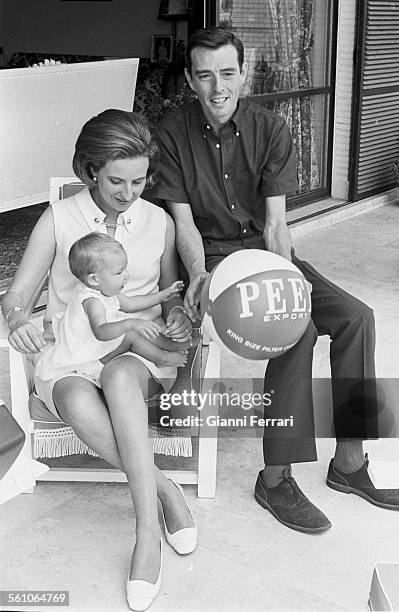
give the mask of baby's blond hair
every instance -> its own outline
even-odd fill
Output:
[[[107,254],[116,250],[120,251],[124,251],[123,246],[116,240],[107,234],[96,232],[92,232],[77,240],[70,249],[68,259],[71,272],[81,281],[86,283],[89,274],[97,272],[101,265],[106,263]]]

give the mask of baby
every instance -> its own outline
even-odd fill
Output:
[[[177,296],[183,287],[183,281],[176,281],[169,287],[158,292],[141,296],[129,297],[122,293],[128,277],[127,268],[127,255],[121,244],[106,234],[93,232],[74,242],[69,253],[69,263],[71,271],[80,281],[76,287],[72,299],[65,312],[57,314],[53,317],[55,344],[45,349],[36,367],[35,376],[48,381],[63,372],[70,371],[91,378],[98,386],[102,366],[116,356],[128,352],[140,355],[158,367],[183,366],[186,362],[189,342],[178,342],[162,335],[165,325],[160,317],[155,321],[125,316],[121,313],[134,313],[156,306]]]

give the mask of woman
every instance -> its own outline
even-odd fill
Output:
[[[77,281],[68,268],[68,252],[73,242],[94,230],[108,233],[121,243],[127,252],[129,277],[124,292],[128,295],[146,294],[171,285],[177,278],[173,220],[162,210],[139,197],[153,176],[148,171],[157,151],[148,128],[142,119],[132,113],[110,109],[91,119],[83,127],[76,144],[73,165],[74,173],[88,186],[75,196],[53,203],[43,214],[35,227],[15,278],[2,303],[2,312],[10,327],[9,339],[12,346],[23,353],[38,353],[52,337],[52,315],[65,310]],[[78,436],[108,462],[126,473],[136,515],[136,539],[127,586],[129,606],[138,611],[149,606],[159,592],[161,573],[160,529],[157,512],[157,496],[163,508],[167,541],[182,555],[195,549],[197,535],[196,528],[181,490],[154,466],[152,450],[148,440],[148,418],[145,400],[164,388],[171,387],[177,370],[169,367],[165,373],[140,356],[127,352],[106,364],[101,375],[101,390],[84,376],[73,374],[52,381],[39,393],[44,400],[48,397],[48,408],[56,412],[62,420],[72,426]],[[191,324],[183,309],[181,298],[175,298],[162,306],[162,312],[170,338],[177,340],[187,339],[191,333]],[[25,317],[24,309],[48,270],[50,270],[48,303],[44,319],[44,334]],[[161,316],[161,305],[134,314],[152,321]]]

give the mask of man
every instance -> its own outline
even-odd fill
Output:
[[[151,195],[165,201],[175,221],[177,248],[191,280],[185,298],[186,310],[192,319],[196,320],[200,291],[207,275],[222,258],[238,249],[255,248],[266,249],[293,261],[312,285],[312,319],[302,339],[287,353],[269,361],[265,379],[265,390],[274,389],[273,401],[268,416],[292,417],[297,425],[294,436],[283,438],[265,428],[263,449],[265,468],[259,473],[255,488],[255,499],[282,523],[296,530],[313,533],[327,530],[331,525],[330,521],[302,492],[291,473],[291,463],[316,460],[312,395],[312,369],[313,347],[319,334],[329,334],[332,341],[330,351],[335,427],[338,442],[328,470],[327,485],[339,491],[354,493],[381,507],[399,509],[399,490],[375,490],[368,474],[368,461],[363,452],[363,439],[377,436],[370,429],[371,416],[375,414],[374,365],[375,338],[373,313],[370,308],[323,277],[306,262],[298,260],[291,248],[291,240],[285,217],[285,195],[297,189],[295,153],[289,130],[283,119],[265,109],[239,97],[239,90],[245,76],[243,44],[232,32],[218,27],[195,31],[188,43],[186,77],[198,100],[165,117],[156,132],[161,149],[159,179]]]

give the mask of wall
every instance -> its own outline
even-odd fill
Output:
[[[107,108],[132,109],[138,64],[138,58],[124,58],[105,61],[64,64],[45,67],[0,70],[0,132],[1,136],[0,161],[2,176],[0,183],[0,212],[44,202],[48,199],[49,177],[73,176],[71,164],[75,143],[83,124],[90,118]]]
[[[157,19],[160,0],[116,0],[108,1],[42,0],[0,0],[0,43],[4,48],[6,54],[9,58],[13,52],[33,52],[127,57],[150,57],[151,37],[152,33],[171,34],[171,22]],[[178,25],[178,37],[185,26],[185,21]]]
[[[336,83],[333,155],[332,181],[331,196],[346,200],[348,196],[348,177],[352,98],[353,76],[353,55],[355,43],[356,8],[356,0],[340,0],[339,5],[337,51]]]

